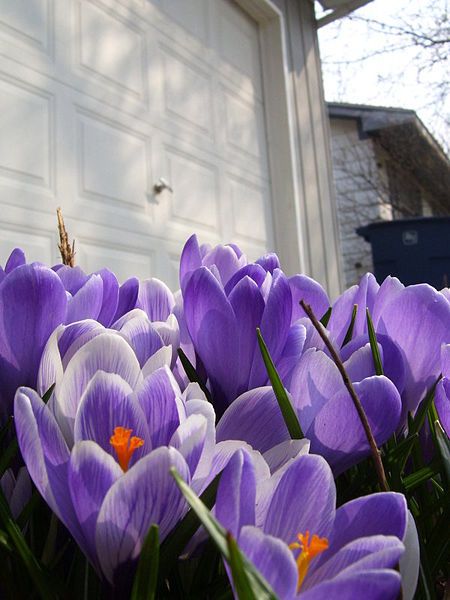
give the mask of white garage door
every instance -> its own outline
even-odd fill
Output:
[[[233,0],[0,0],[0,257],[2,264],[14,244],[26,248],[29,258],[51,262],[57,259],[54,210],[61,205],[72,236],[78,240],[78,263],[89,271],[105,266],[113,267],[120,277],[157,275],[176,287],[177,263],[183,242],[194,230],[204,242],[236,241],[252,258],[273,246],[270,188],[266,140],[258,26]],[[154,186],[162,176],[174,190],[154,194]]]

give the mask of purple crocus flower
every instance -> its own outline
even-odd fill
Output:
[[[289,388],[292,405],[296,411],[302,430],[311,444],[311,451],[325,457],[336,475],[344,471],[370,454],[370,448],[358,414],[334,362],[323,351],[312,348],[302,354],[292,374]],[[264,452],[289,439],[289,433],[271,387],[261,387],[241,394],[225,412],[217,427],[217,439],[242,439],[259,451]],[[401,410],[401,400],[397,388],[386,376],[374,376],[373,359],[369,343],[361,347],[356,344],[356,349],[344,363],[369,420],[376,441],[379,446],[387,441],[398,426]]]
[[[94,319],[106,326],[110,325],[115,315],[117,309],[119,296],[119,284],[114,274],[107,269],[102,269],[87,276],[79,266],[71,267],[59,264],[53,267],[65,287],[68,298],[68,306],[66,324],[89,318]]]
[[[11,413],[15,390],[21,385],[36,386],[38,369],[44,347],[54,328],[65,320],[67,307],[66,293],[58,276],[50,269],[38,263],[24,264],[20,261],[13,261],[10,256],[0,286],[0,422]],[[20,258],[19,252],[15,251],[12,256]],[[14,268],[8,268],[14,263]]]
[[[133,348],[118,332],[107,330],[97,331],[100,325],[85,321],[63,329],[58,343],[69,347],[59,355],[59,368],[42,367],[56,376],[55,392],[47,405],[33,389],[21,387],[17,392],[15,402],[15,421],[19,445],[26,465],[36,486],[51,508],[67,527],[97,570],[115,585],[118,573],[132,572],[150,523],[157,523],[160,528],[160,536],[163,540],[186,511],[186,505],[169,473],[169,467],[174,466],[199,494],[225,465],[229,458],[242,443],[230,442],[215,444],[214,411],[197,385],[191,384],[182,394],[167,364],[148,373],[141,366]],[[79,343],[84,334],[85,343]],[[84,327],[83,335],[77,330]],[[47,363],[58,366],[57,361]]]
[[[403,360],[403,368],[395,358],[396,367],[391,366],[391,372],[386,374],[397,384],[401,378],[402,410],[400,427],[404,427],[408,412],[414,413],[427,390],[433,385],[440,373],[440,353],[442,343],[450,343],[450,304],[445,295],[426,284],[403,286],[398,279],[389,277],[379,286],[372,274],[367,274],[361,280],[360,284],[348,290],[334,302],[332,314],[328,326],[332,340],[340,347],[350,323],[353,304],[357,304],[358,308],[353,334],[354,338],[367,337],[366,308],[369,308],[379,342],[383,345],[382,339],[388,338],[398,348]],[[386,364],[391,365],[389,359]],[[403,370],[402,374],[397,369]]]
[[[404,541],[407,536],[408,516],[404,497],[396,493],[379,493],[353,500],[336,509],[336,491],[331,470],[323,457],[312,455],[301,455],[263,481],[256,479],[254,460],[244,449],[234,455],[223,472],[216,499],[215,514],[224,527],[236,537],[242,550],[258,569],[281,600],[299,597],[306,600],[330,598],[349,599],[364,597],[368,600],[395,600],[400,590],[401,576],[394,570],[404,552]],[[409,564],[403,588],[414,591],[418,568],[417,554],[413,547],[414,564]],[[415,538],[413,545],[418,546]]]
[[[283,357],[291,357],[292,353],[286,343],[296,343],[296,339],[288,339],[292,314],[292,297],[288,280],[279,267],[278,260],[275,255],[269,255],[254,263],[242,265],[242,257],[235,246],[219,246],[204,254],[193,235],[186,244],[180,262],[180,280],[183,297],[185,321],[196,352],[208,376],[216,408],[220,414],[239,394],[267,382],[267,375],[257,343],[256,328],[259,327],[275,362],[279,362]]]

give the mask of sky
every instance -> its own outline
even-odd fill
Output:
[[[319,42],[323,65],[323,71],[326,100],[414,109],[426,126],[448,151],[450,144],[450,98],[448,92],[450,88],[450,43],[439,47],[440,55],[433,66],[426,62],[431,53],[415,47],[405,47],[405,38],[398,33],[385,35],[381,31],[383,25],[373,25],[369,28],[366,23],[356,20],[343,19],[319,29]],[[416,32],[426,32],[435,26],[436,18],[443,20],[441,28],[445,38],[450,40],[450,0],[375,0],[364,7],[354,12],[353,16],[369,18],[398,27],[405,27],[412,24]],[[390,47],[399,47],[398,51],[386,51]],[[369,56],[368,60],[360,60],[365,56]],[[318,16],[324,13],[317,9]]]

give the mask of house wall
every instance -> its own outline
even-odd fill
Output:
[[[343,263],[345,285],[349,286],[357,283],[362,274],[373,269],[370,244],[356,233],[357,228],[375,221],[392,219],[392,210],[389,200],[389,189],[385,157],[371,138],[360,139],[357,120],[351,119],[331,119],[333,173],[336,192],[336,201],[339,227],[340,247]]]
[[[357,228],[378,221],[405,218],[416,216],[433,216],[431,193],[426,190],[406,167],[383,149],[376,137],[361,136],[358,126],[358,120],[353,118],[330,118],[332,143],[333,176],[334,180],[338,218],[340,251],[343,263],[345,286],[356,284],[365,272],[373,270],[373,265],[370,244],[356,233]]]

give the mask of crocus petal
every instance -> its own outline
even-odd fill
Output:
[[[248,391],[235,400],[224,413],[217,426],[216,436],[218,441],[233,439],[246,441],[255,449],[261,452],[265,452],[283,441],[290,439],[289,433],[274,393],[271,387],[266,386]]]
[[[146,363],[148,359],[156,353],[164,345],[161,337],[153,325],[148,318],[145,312],[140,309],[135,309],[125,315],[114,324],[113,328],[121,333],[129,343],[135,352],[141,367]]]
[[[348,359],[344,363],[347,374],[352,382],[358,382],[368,377],[376,375],[372,351],[369,342],[353,352]],[[383,355],[383,351],[380,345],[378,347],[381,358]]]
[[[115,482],[109,490],[99,512],[96,529],[96,541],[97,553],[102,570],[108,580],[113,583],[115,569],[121,565],[135,562],[141,550],[143,542],[151,524],[157,524],[159,528],[159,536],[162,541],[186,511],[186,504],[169,470],[174,467],[183,479],[189,483],[189,470],[183,458],[176,449],[163,447],[156,449],[137,463],[126,473]]]
[[[443,377],[450,377],[450,344],[443,344],[441,347],[441,370]]]
[[[139,281],[135,276],[126,280],[119,288],[117,309],[112,321],[114,323],[125,314],[135,308],[139,290]]]
[[[334,598],[341,600],[354,600],[357,598],[363,598],[366,600],[396,600],[400,589],[400,575],[395,571],[388,569],[375,569],[360,572],[321,583],[308,590],[301,595],[302,600],[328,600]]]
[[[13,270],[18,267],[26,264],[26,259],[25,254],[21,248],[15,248],[11,253],[5,265],[4,272],[7,274]]]
[[[145,444],[134,451],[130,464],[130,466],[151,450],[151,440],[144,414],[138,402],[132,395],[132,390],[128,383],[116,374],[98,371],[89,382],[81,398],[75,419],[74,430],[74,443],[84,440],[91,440],[96,442],[102,449],[116,459],[116,453],[110,441],[116,427],[122,427],[133,430],[131,435],[141,438]]]
[[[448,436],[450,437],[450,380],[446,377],[437,384],[435,392],[435,400],[434,400],[440,423]]]
[[[256,486],[255,471],[251,455],[243,449],[236,452],[230,460],[222,473],[217,491],[215,509],[215,515],[224,528],[237,538],[243,525],[255,525],[255,512]]]
[[[84,285],[69,299],[66,319],[66,323],[70,323],[90,318],[96,320],[102,308],[103,290],[103,285],[101,277],[97,275],[91,275]]]
[[[195,474],[196,478],[201,478],[207,476],[210,471],[211,465],[215,451],[215,441],[216,437],[215,420],[215,413],[211,404],[205,400],[202,391],[197,397],[193,397],[195,387],[191,383],[191,387],[187,392],[185,391],[182,396],[185,401],[186,416],[200,414],[206,419],[206,429],[202,453]]]
[[[251,368],[257,344],[256,328],[260,325],[265,306],[259,288],[253,280],[246,276],[235,286],[229,296],[229,301],[235,314],[238,325],[238,337],[236,341],[236,350],[238,357],[239,371],[232,377],[238,379],[237,395],[247,390]]]
[[[353,329],[353,334],[355,337],[362,334],[366,331],[366,309],[367,307],[372,315],[374,302],[378,291],[380,287],[372,274],[368,273],[361,278],[359,285],[351,287],[339,297],[333,305],[332,313],[328,324],[328,328],[332,334],[333,339],[338,347],[341,347],[350,324],[352,317],[353,306],[357,304],[357,311]]]
[[[220,280],[224,287],[231,278],[240,268],[243,262],[232,247],[228,245],[217,245],[203,257],[202,264],[207,267],[211,267],[215,265],[220,275]]]
[[[118,306],[119,296],[119,284],[117,278],[110,270],[103,268],[95,273],[101,277],[103,283],[102,306],[99,314],[97,318],[100,323],[107,327],[112,323]]]
[[[171,346],[163,346],[158,350],[151,356],[146,361],[142,368],[142,375],[146,377],[150,375],[157,370],[166,366],[170,367],[172,360],[172,356],[173,354]]]
[[[403,541],[405,548],[405,552],[401,558],[399,564],[400,573],[402,578],[402,591],[404,600],[413,600],[417,585],[419,573],[420,561],[420,550],[417,530],[414,519],[410,511],[408,511],[408,520],[407,529]]]
[[[309,452],[310,444],[309,440],[305,439],[298,440],[294,439],[290,439],[281,443],[265,452],[263,456],[269,467],[271,473],[273,473],[281,468],[293,459],[302,454],[306,454]]]
[[[146,378],[136,392],[137,399],[144,413],[154,448],[168,444],[173,434],[182,421],[186,416],[184,406],[180,397],[180,391],[174,378],[167,366],[157,370]]]
[[[36,386],[39,363],[46,343],[51,333],[65,318],[67,300],[65,291],[58,277],[52,270],[40,265],[20,265],[4,278],[0,286],[0,404],[3,411],[11,411],[15,391],[21,385]]]
[[[402,540],[405,536],[407,520],[406,502],[403,495],[393,492],[383,492],[361,497],[348,502],[337,509],[332,533],[329,539],[329,554],[334,554],[341,548],[350,542],[358,538],[376,535],[394,536]]]
[[[58,337],[58,346],[61,357],[63,368],[65,369],[75,353],[91,339],[95,337],[101,333],[105,332],[105,328],[95,320],[87,319],[82,321],[73,323],[65,326],[61,326],[63,330],[62,335]]]
[[[286,277],[278,268],[274,273],[272,285],[268,296],[266,300],[266,304],[261,321],[261,333],[273,360],[276,363],[280,356],[288,333],[291,321],[292,303],[292,299],[288,281]],[[264,384],[267,380],[267,372],[260,352],[256,352],[253,363],[249,383],[249,388],[253,388]]]
[[[71,454],[68,473],[68,484],[75,511],[87,542],[87,546],[89,551],[88,555],[91,561],[97,566],[95,539],[95,527],[99,511],[107,492],[113,484],[123,473],[118,463],[95,443],[91,441],[82,441],[75,444]]]
[[[257,285],[260,289],[262,287],[266,279],[267,273],[262,266],[255,264],[248,264],[239,269],[229,280],[224,287],[224,289],[226,296],[229,296],[234,287],[239,283],[239,281],[245,277],[250,277]],[[268,278],[271,280],[270,273]]]
[[[207,420],[202,414],[192,414],[185,421],[181,423],[174,433],[170,441],[169,445],[177,449],[184,458],[189,468],[192,478],[193,478],[201,457],[204,447],[206,437],[207,425]]]
[[[305,275],[295,275],[289,278],[289,284],[292,296],[292,313],[291,322],[295,322],[300,318],[305,317],[305,313],[300,304],[301,300],[310,305],[318,319],[323,316],[330,306],[330,301],[326,293],[320,284],[313,279]]]
[[[304,432],[308,430],[319,412],[334,395],[343,388],[342,378],[334,362],[323,352],[311,348],[304,353],[292,375],[289,390],[292,394],[294,406],[298,412],[300,423]]]
[[[414,411],[420,401],[439,375],[441,368],[440,364],[441,344],[447,342],[450,329],[450,304],[442,295],[427,284],[411,285],[395,295],[392,300],[386,304],[376,326],[376,330],[389,336],[401,349],[404,355],[406,370],[406,380],[405,389],[402,395],[403,399],[402,424],[405,420],[407,412]]]
[[[299,361],[304,349],[307,335],[306,326],[300,321],[298,321],[291,326],[284,346],[280,358],[278,359],[276,367],[279,375],[285,387],[288,389],[290,388],[291,380],[292,375]]]
[[[147,315],[150,321],[165,321],[171,313],[175,303],[172,293],[165,283],[155,278],[145,280],[140,283],[138,298],[135,306],[142,309]]]
[[[313,563],[304,583],[304,590],[308,589],[321,582],[332,579],[337,576],[343,577],[351,573],[369,569],[395,568],[404,551],[404,544],[397,537],[378,535],[357,539],[344,546],[336,553],[330,556],[329,549],[323,553],[323,563],[319,568]]]
[[[58,517],[68,528],[81,546],[85,547],[85,540],[79,525],[69,494],[67,479],[67,472],[69,457],[69,451],[53,416],[47,407],[33,389],[20,387],[17,391],[15,399],[14,414],[18,441],[22,456],[32,479],[41,494]]]
[[[209,472],[206,477],[192,481],[192,486],[197,494],[201,494],[217,475],[225,468],[229,461],[237,451],[244,449],[251,454],[256,474],[256,480],[259,481],[269,477],[270,473],[267,465],[259,452],[254,451],[249,445],[242,441],[232,440],[227,440],[216,444],[215,451],[211,464]]]
[[[323,455],[333,468],[333,472],[337,475],[369,454],[370,450],[366,436],[358,414],[349,393],[345,390],[335,395],[327,402],[316,416],[310,428],[305,431],[305,435],[311,440],[311,451]],[[390,437],[397,427],[401,412],[401,400],[398,392],[393,383],[384,376],[373,376],[353,385],[365,412],[377,445],[382,445]]]
[[[73,425],[80,399],[89,382],[98,370],[119,375],[134,389],[142,377],[139,364],[133,351],[127,342],[115,332],[109,331],[96,336],[79,349],[68,364],[62,380],[55,388],[55,415],[66,439],[71,444],[73,440]]]
[[[180,287],[184,290],[192,272],[202,266],[202,257],[199,246],[197,237],[194,233],[186,242],[183,249],[180,260]]]
[[[307,455],[300,456],[290,464],[279,481],[268,505],[267,513],[264,525],[264,532],[280,538],[287,544],[294,542],[298,534],[308,531],[321,537],[328,535],[335,514],[336,492],[331,469],[323,458],[318,455]]]
[[[39,368],[37,379],[37,391],[42,397],[52,385],[62,378],[63,372],[63,367],[58,345],[58,339],[64,331],[64,325],[56,328],[50,337],[44,349]]]
[[[215,392],[215,397],[223,410],[227,403],[234,400],[237,383],[230,374],[238,371],[238,358],[236,350],[237,326],[234,312],[219,283],[207,268],[202,267],[193,273],[186,287],[184,298],[184,310],[189,332],[199,355],[205,367]]]
[[[91,276],[85,274],[83,270],[79,266],[73,267],[65,265],[56,265],[53,269],[58,275],[63,284],[65,289],[73,296],[82,288]]]
[[[254,527],[246,526],[243,529],[239,538],[239,545],[241,549],[247,557],[255,566],[274,591],[278,598],[283,599],[290,599],[295,597],[296,593],[298,574],[293,554],[281,540],[266,534]]]
[[[405,383],[405,368],[402,353],[398,346],[387,336],[379,333],[376,335],[384,373],[395,385],[399,392],[402,393]],[[364,334],[353,339],[341,349],[341,359],[346,363],[356,351],[364,346],[369,342],[368,335]],[[362,371],[349,374],[352,381],[359,381],[363,378],[375,374],[374,370],[368,367],[366,375],[362,376]],[[345,365],[348,373],[348,364]]]

